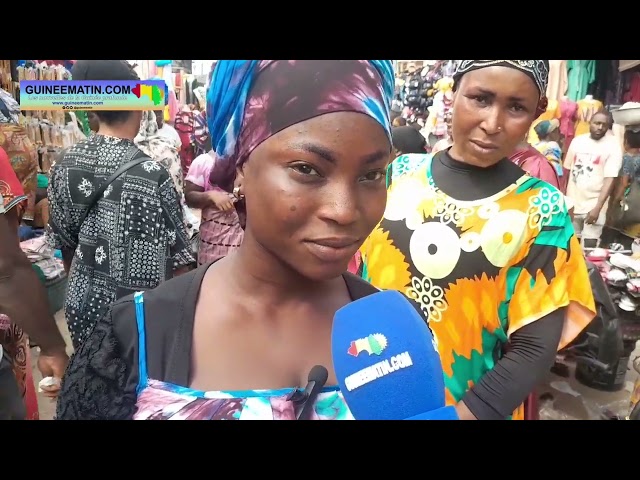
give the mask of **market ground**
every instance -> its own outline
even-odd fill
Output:
[[[621,391],[612,393],[599,391],[582,385],[572,376],[568,379],[550,373],[548,380],[536,391],[541,395],[548,398],[550,394],[553,399],[542,402],[540,406],[541,418],[546,420],[553,419],[573,420],[590,419],[598,419],[602,410],[609,409],[614,413],[623,416],[628,414],[631,389],[638,375],[630,364],[625,385]],[[38,401],[41,420],[52,420],[55,413],[55,403],[39,394]],[[72,350],[70,339],[62,310],[56,314],[56,321],[67,342],[69,354]],[[37,385],[41,378],[40,372],[35,368],[37,357],[37,349],[32,349],[32,363],[34,367],[34,379]],[[640,355],[640,341],[638,346],[631,356],[631,360]]]

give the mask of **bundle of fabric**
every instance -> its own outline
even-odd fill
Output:
[[[46,243],[46,238],[43,236],[21,242],[21,248],[32,264],[45,281],[50,281],[64,276],[64,266],[62,260],[56,255],[56,251],[49,247]]]

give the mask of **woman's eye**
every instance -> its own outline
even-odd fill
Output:
[[[318,175],[318,173],[315,169],[308,165],[304,164],[298,164],[300,165],[295,165],[290,168],[292,168],[299,173],[303,174],[304,175]]]
[[[483,105],[485,105],[489,103],[488,98],[485,96],[478,96],[474,97],[474,100]]]
[[[368,173],[363,177],[365,181],[371,181],[371,182],[380,180],[385,177],[385,173],[381,171],[373,171]]]

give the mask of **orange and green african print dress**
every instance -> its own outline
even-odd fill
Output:
[[[440,191],[434,183],[431,174],[431,156],[416,154],[398,157],[389,168],[390,185],[386,210],[382,220],[362,246],[362,276],[378,288],[398,290],[416,302],[427,320],[439,350],[444,371],[447,403],[453,405],[497,363],[512,333],[562,307],[568,307],[560,348],[564,347],[584,329],[594,316],[595,308],[586,265],[561,193],[551,185],[527,175],[494,196],[474,201],[459,201]],[[523,418],[522,406],[513,413],[514,420]]]

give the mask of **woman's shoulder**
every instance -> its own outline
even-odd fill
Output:
[[[405,154],[398,157],[392,161],[387,170],[387,180],[388,186],[393,181],[405,176],[414,174],[419,171],[421,172],[429,166],[433,157],[433,154],[426,153],[424,154]]]
[[[162,283],[156,288],[142,292],[142,307],[144,311],[144,327],[147,338],[164,344],[173,340],[184,322],[193,321],[189,316],[189,312],[194,312],[200,288],[206,268],[201,267]],[[111,321],[117,337],[123,344],[130,344],[131,340],[138,338],[138,330],[135,294],[131,294],[118,300],[111,305]]]

